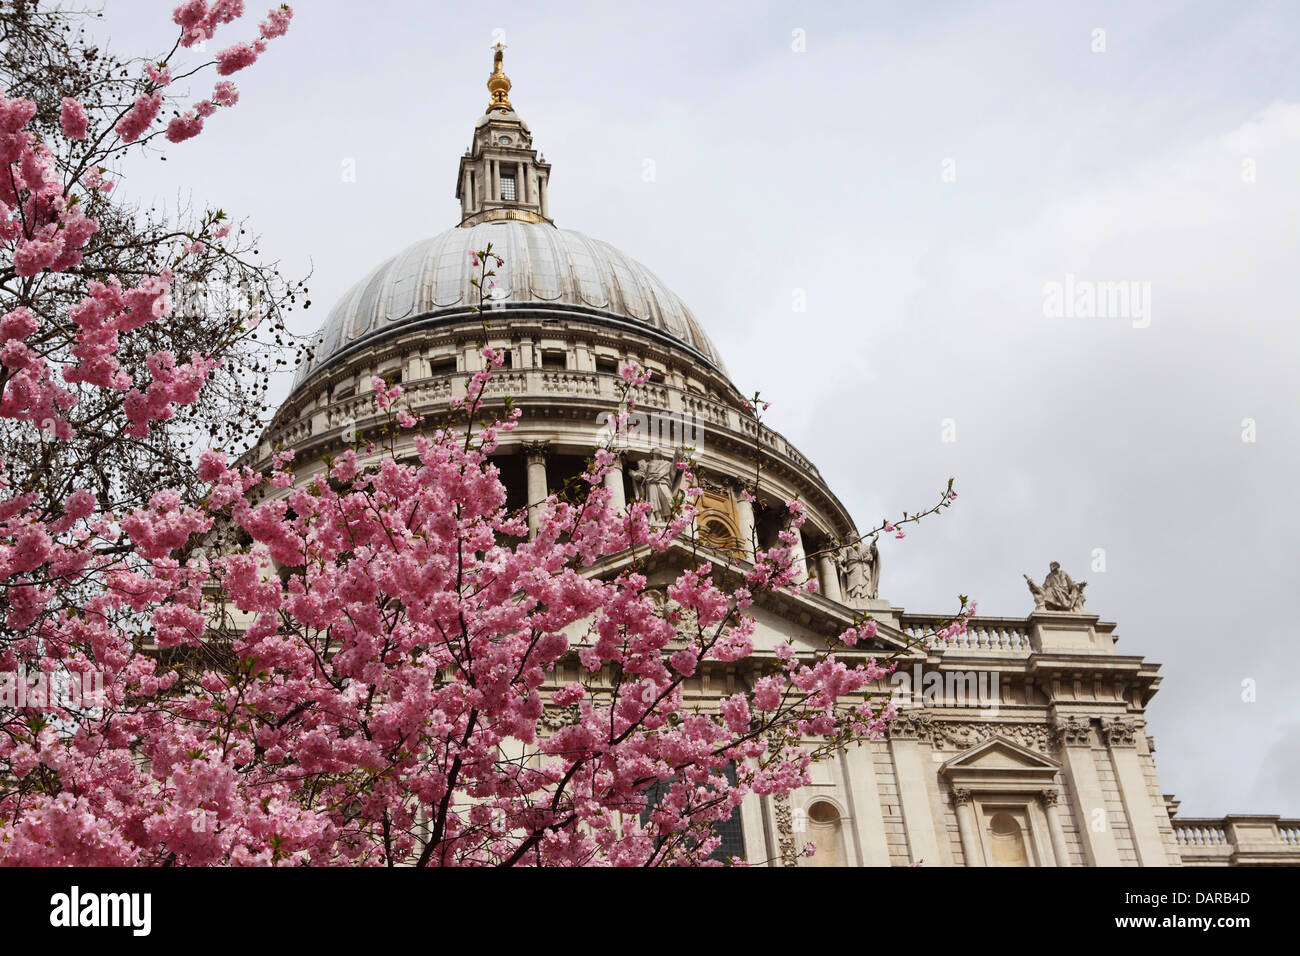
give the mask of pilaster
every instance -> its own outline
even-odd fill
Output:
[[[1169,861],[1160,833],[1152,802],[1140,762],[1135,740],[1136,730],[1134,722],[1130,718],[1114,717],[1101,720],[1101,735],[1106,745],[1114,771],[1135,851],[1140,866],[1167,866]]]
[[[1054,730],[1060,748],[1062,768],[1068,782],[1074,813],[1087,863],[1093,866],[1120,866],[1120,860],[1118,848],[1107,810],[1101,781],[1093,755],[1091,722],[1086,718],[1072,715],[1059,719]]]
[[[931,808],[930,791],[927,780],[932,771],[922,753],[920,737],[923,723],[902,714],[890,727],[889,743],[897,777],[900,804],[911,862],[939,865],[941,858],[935,818]]]
[[[852,837],[860,864],[866,866],[890,866],[890,858],[883,814],[881,796],[877,783],[871,741],[865,741],[840,751],[840,756],[844,786],[853,826]]]

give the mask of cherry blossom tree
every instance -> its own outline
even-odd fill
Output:
[[[24,307],[38,319],[37,329],[23,341],[58,369],[77,363],[78,326],[69,318],[93,281],[131,288],[167,271],[168,313],[117,331],[113,360],[132,380],[148,381],[150,356],[169,351],[181,361],[196,353],[219,356],[222,363],[203,379],[201,401],[175,405],[173,417],[124,442],[121,432],[122,408],[131,390],[101,387],[76,378],[54,378],[77,399],[63,414],[75,436],[51,442],[36,422],[0,417],[0,437],[11,487],[41,492],[50,508],[72,491],[66,479],[94,474],[93,490],[105,505],[141,504],[159,486],[196,490],[193,447],[242,448],[255,439],[267,414],[268,372],[293,359],[277,342],[293,342],[285,328],[285,314],[305,300],[303,284],[282,279],[274,262],[263,262],[258,238],[247,222],[231,220],[223,210],[184,204],[177,210],[127,197],[128,188],[140,177],[136,196],[153,192],[144,169],[169,158],[161,147],[196,128],[208,116],[211,125],[238,100],[237,76],[221,76],[190,44],[151,58],[119,58],[94,37],[101,14],[33,0],[0,0],[0,87],[10,99],[31,103],[24,130],[40,138],[50,179],[58,179],[60,196],[82,215],[43,226],[74,249],[78,260],[49,268],[37,258],[43,240],[34,228],[26,245],[0,263],[0,315]],[[229,6],[204,12],[213,28],[232,12]],[[187,11],[183,29],[209,29]],[[195,148],[189,143],[170,156],[173,166]],[[93,220],[96,228],[87,237],[76,234]],[[209,95],[196,101],[190,91]]]
[[[879,685],[893,664],[869,651],[877,626],[865,615],[824,647],[756,649],[753,604],[765,591],[815,591],[795,570],[799,501],[778,544],[743,558],[705,548],[694,533],[696,486],[691,461],[678,462],[686,482],[665,522],[640,500],[615,511],[603,479],[614,455],[598,448],[577,486],[521,509],[510,507],[492,455],[520,413],[484,396],[503,355],[489,348],[449,419],[426,423],[402,403],[401,387],[371,383],[388,425],[301,481],[286,450],[262,473],[213,447],[202,452],[194,475],[203,489],[162,488],[141,504],[104,502],[87,475],[51,504],[49,495],[7,483],[0,491],[0,670],[22,693],[0,712],[0,863],[50,865],[360,864],[365,865],[716,865],[719,827],[750,794],[783,796],[808,783],[811,761],[882,732],[893,711]],[[41,429],[48,443],[75,442],[80,390],[114,391],[122,441],[142,440],[197,400],[225,354],[152,352],[142,368],[127,369],[117,358],[123,337],[168,317],[174,268],[134,280],[91,278],[65,314],[41,314],[21,304],[0,317],[0,417]],[[60,177],[47,138],[32,132],[33,102],[0,93],[0,235],[6,264],[19,279],[72,278],[97,225],[88,195],[110,186],[97,166]],[[251,64],[289,26],[289,8],[275,9],[254,38],[216,53],[214,93],[166,123],[166,139],[182,143],[235,96],[226,76]],[[171,78],[171,57],[145,65],[148,84],[111,125],[118,143],[140,142],[158,119]],[[191,0],[174,10],[180,35],[174,55],[240,21],[242,2]],[[744,685],[704,708],[689,693],[692,678],[713,662],[746,666]],[[662,605],[647,592],[646,559],[658,554],[680,568]],[[625,429],[648,373],[628,364],[614,430]],[[229,235],[216,218],[170,253],[179,262]],[[932,507],[874,527],[867,535],[890,533],[951,506],[951,481]],[[62,137],[85,136],[84,108],[71,96],[60,103]],[[62,326],[71,341],[63,361],[36,346],[50,323]],[[501,262],[489,247],[475,254],[481,292]],[[964,598],[946,633],[960,631],[973,611]]]

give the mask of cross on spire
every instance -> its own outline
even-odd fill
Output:
[[[503,70],[503,56],[505,44],[499,41],[492,47],[494,54],[494,69],[487,82],[488,87],[491,97],[487,113],[496,110],[511,111],[513,108],[508,99],[508,94],[511,88],[511,82]]]

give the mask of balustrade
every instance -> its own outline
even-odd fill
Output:
[[[698,394],[654,383],[638,386],[637,403],[640,408],[680,412],[708,424],[733,431],[751,440],[758,436],[761,446],[788,459],[798,467],[813,476],[820,475],[814,465],[779,434],[765,426],[761,428],[753,419],[733,407]],[[608,399],[612,404],[622,392],[622,377],[612,373],[545,369],[500,369],[493,374],[484,391],[487,396],[545,394]],[[428,405],[449,401],[456,394],[462,392],[465,373],[431,377],[404,384],[403,404],[409,403],[419,411]],[[359,424],[379,415],[372,392],[364,392],[326,405],[323,410],[327,429],[333,429]],[[270,448],[297,444],[312,435],[311,416],[304,410],[302,418],[277,428],[267,436]]]

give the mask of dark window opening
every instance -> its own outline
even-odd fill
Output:
[[[779,534],[786,526],[776,508],[769,508],[761,502],[755,502],[754,507],[756,515],[758,546],[763,549],[774,547],[780,544]]]
[[[528,504],[526,491],[527,483],[524,455],[493,455],[492,462],[499,470],[499,477],[507,492],[506,508],[512,511],[523,508]]]
[[[596,369],[598,373],[611,374],[618,374],[618,360],[598,357],[596,359]]]
[[[455,358],[432,361],[429,369],[432,376],[442,376],[455,374],[457,370],[457,362]]]
[[[725,863],[731,858],[743,859],[745,855],[743,832],[740,807],[736,807],[726,821],[712,823],[713,832],[722,839],[720,844],[707,859]],[[647,809],[641,813],[641,822],[643,826],[649,821],[651,810],[667,793],[674,780],[673,778],[664,778],[647,787]],[[730,764],[724,768],[724,776],[734,786],[738,780],[734,766]]]
[[[566,353],[557,351],[543,351],[541,359],[541,366],[543,369],[556,370],[565,370],[567,367],[567,357]]]

